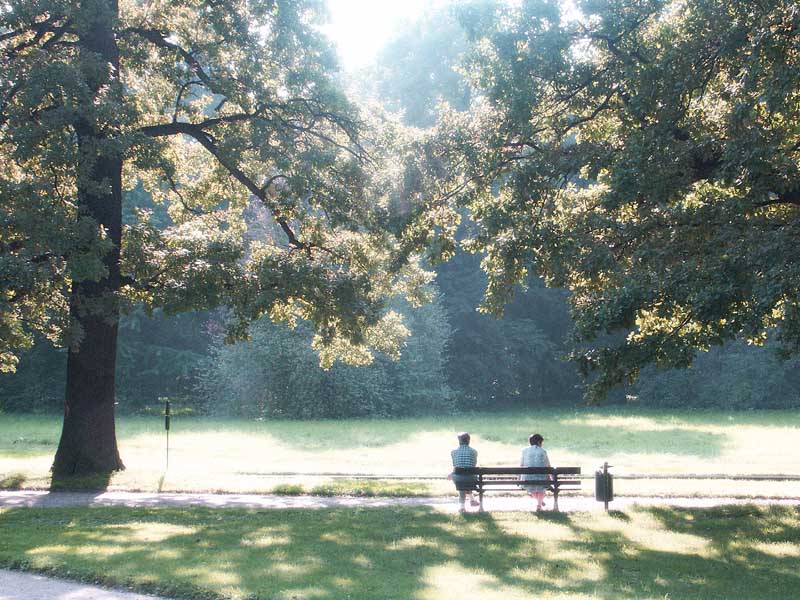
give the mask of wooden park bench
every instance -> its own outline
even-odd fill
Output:
[[[454,470],[454,474],[465,475],[473,475],[475,479],[474,483],[456,484],[457,490],[470,491],[475,491],[479,492],[480,511],[483,511],[483,496],[485,491],[528,491],[522,485],[527,482],[520,481],[520,475],[527,474],[545,475],[550,476],[550,481],[544,480],[540,484],[546,485],[548,490],[553,493],[553,510],[558,511],[558,499],[561,489],[579,489],[582,481],[574,476],[581,474],[581,467],[459,467]],[[531,481],[527,483],[540,483]]]

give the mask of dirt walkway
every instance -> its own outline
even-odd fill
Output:
[[[29,507],[75,507],[116,506],[141,507],[177,507],[200,506],[216,508],[282,509],[291,508],[303,508],[308,509],[370,507],[374,508],[398,506],[425,506],[448,512],[455,512],[458,508],[454,497],[412,497],[384,498],[301,496],[262,495],[248,494],[156,493],[116,492],[94,493],[75,493],[35,491],[17,491],[13,492],[0,492],[0,508]],[[800,505],[800,498],[762,499],[647,497],[619,497],[611,504],[611,508],[621,510],[634,504],[653,505],[668,505],[686,507],[703,507],[738,504],[771,504]],[[531,510],[533,501],[523,495],[509,496],[499,496],[487,495],[484,500],[485,510],[492,512],[521,511]],[[560,508],[562,512],[592,511],[603,510],[603,505],[590,497],[565,495],[560,498]]]
[[[0,569],[0,600],[166,600],[157,597],[104,589],[98,587],[56,579],[52,579],[37,575],[4,570]]]

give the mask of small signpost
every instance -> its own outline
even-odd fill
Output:
[[[165,398],[165,419],[166,441],[166,464],[165,471],[167,471],[169,466],[169,442],[170,420],[170,402],[168,398]]]

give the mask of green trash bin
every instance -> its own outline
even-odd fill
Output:
[[[595,496],[597,501],[607,503],[613,500],[614,496],[613,489],[613,478],[612,474],[608,472],[608,465],[606,464],[602,470],[597,470],[595,474]]]

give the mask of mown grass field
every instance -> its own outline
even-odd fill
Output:
[[[443,480],[369,481],[312,476],[321,473],[396,475],[442,478],[450,471],[449,454],[458,431],[470,430],[482,465],[518,465],[520,452],[532,431],[541,432],[554,465],[580,465],[588,475],[607,460],[616,474],[800,474],[797,445],[800,417],[798,411],[710,412],[669,413],[626,409],[588,409],[577,411],[550,410],[413,419],[297,422],[228,420],[174,417],[171,425],[169,470],[165,473],[165,431],[160,417],[119,417],[118,438],[126,470],[114,476],[109,488],[150,491],[313,492],[326,493],[452,494],[451,484]],[[60,433],[59,417],[0,414],[0,488],[46,488],[49,484],[48,472]],[[649,494],[800,497],[800,482],[766,482],[659,480],[633,481],[617,479],[617,494]],[[583,493],[592,493],[592,485],[587,482]]]
[[[624,513],[519,514],[515,513],[453,515],[424,508],[260,511],[197,509],[12,509],[0,511],[0,566],[29,569],[179,598],[306,600],[383,599],[390,600],[505,599],[649,599],[792,600],[800,597],[800,512],[794,507],[761,508],[748,506],[708,509],[636,508]]]

